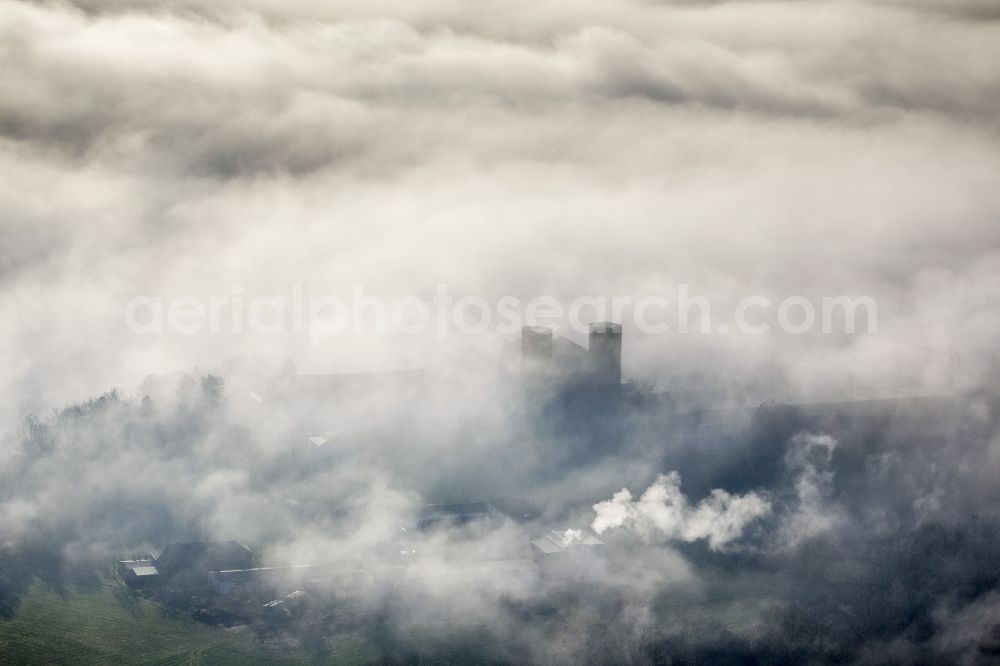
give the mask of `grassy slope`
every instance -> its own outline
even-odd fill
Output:
[[[35,583],[23,598],[14,617],[0,622],[0,663],[32,664],[36,663],[85,664],[134,663],[152,664],[299,663],[310,661],[307,654],[261,643],[249,630],[230,632],[205,626],[187,617],[171,614],[154,602],[134,596],[114,581],[105,581],[93,589],[55,591],[41,583]],[[331,642],[331,651],[321,660],[328,663],[363,663],[372,661],[378,656],[362,636],[341,635]]]

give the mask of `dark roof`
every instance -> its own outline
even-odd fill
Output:
[[[427,505],[420,509],[419,514],[421,518],[444,517],[456,517],[473,516],[493,513],[494,509],[489,502],[471,502],[467,503]]]
[[[429,505],[419,508],[413,518],[413,526],[422,530],[447,525],[461,525],[480,520],[496,518],[500,515],[489,502],[473,502],[468,503]]]
[[[590,331],[591,335],[596,334],[622,334],[622,328],[621,324],[613,322],[596,322],[590,324]]]
[[[165,573],[173,573],[184,569],[213,570],[239,569],[248,567],[252,554],[248,547],[235,541],[201,542],[173,543],[167,546],[156,560],[156,566]]]

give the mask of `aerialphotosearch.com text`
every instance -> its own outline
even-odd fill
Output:
[[[669,295],[625,296],[578,296],[568,300],[542,295],[527,299],[505,295],[491,300],[475,295],[453,296],[447,285],[438,284],[432,297],[403,296],[389,299],[366,293],[362,285],[354,285],[348,297],[308,294],[301,285],[293,285],[286,293],[249,296],[240,285],[234,285],[223,295],[204,297],[135,295],[124,307],[124,321],[130,332],[143,335],[172,333],[182,335],[215,334],[306,335],[314,346],[327,337],[344,333],[367,334],[445,332],[514,334],[526,325],[538,325],[585,334],[592,321],[616,321],[645,334],[729,334],[761,335],[776,331],[794,335],[817,333],[877,333],[877,302],[869,296],[828,296],[810,298],[792,295],[779,299],[756,295],[745,296],[726,308],[721,318],[708,297],[692,293],[688,284],[680,283]]]

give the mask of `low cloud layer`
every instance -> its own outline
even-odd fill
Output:
[[[441,282],[458,294],[500,297],[669,294],[679,282],[723,305],[752,294],[779,300],[789,294],[871,296],[880,303],[880,338],[799,347],[770,339],[637,340],[625,361],[633,368],[683,374],[724,352],[813,381],[812,358],[854,372],[938,364],[949,345],[974,358],[991,350],[998,214],[995,108],[1000,104],[996,25],[983,3],[798,2],[514,4],[497,13],[448,1],[403,8],[389,3],[31,3],[5,1],[0,12],[0,110],[2,239],[4,406],[8,421],[117,386],[129,391],[148,373],[207,366],[232,352],[289,355],[303,368],[423,365],[408,340],[348,338],[314,351],[304,337],[135,336],[124,325],[124,305],[136,295],[205,298],[230,294],[235,284],[249,297],[285,293],[296,283],[313,293],[341,295],[357,283],[380,297],[429,296]],[[445,356],[466,343],[451,337],[420,342]],[[494,339],[474,342],[478,355],[500,346]]]

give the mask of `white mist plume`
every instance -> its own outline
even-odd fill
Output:
[[[694,507],[680,489],[681,479],[679,474],[675,471],[661,476],[636,501],[627,488],[613,494],[612,499],[593,505],[597,515],[591,527],[598,535],[610,529],[623,528],[634,530],[645,538],[657,537],[688,542],[706,539],[711,550],[718,550],[741,536],[745,527],[754,520],[770,513],[772,503],[757,494],[733,495],[721,489],[715,489]]]
[[[579,543],[583,541],[582,534],[582,530],[578,529],[567,529],[561,533],[560,540],[560,545],[565,547],[575,543]]]
[[[840,510],[832,501],[834,473],[832,467],[833,453],[837,446],[837,440],[828,435],[801,433],[791,440],[792,446],[785,458],[785,464],[788,470],[795,473],[795,508],[784,520],[778,535],[780,548],[793,549],[805,541],[828,531],[844,520]]]

